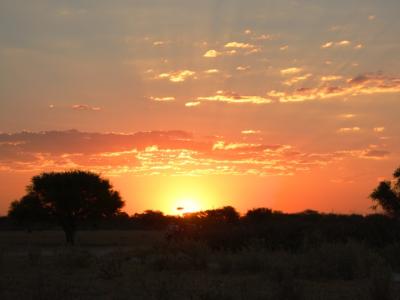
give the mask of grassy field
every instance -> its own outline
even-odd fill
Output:
[[[381,255],[357,243],[335,244],[328,244],[316,249],[294,253],[282,251],[270,251],[258,246],[256,241],[245,249],[236,252],[226,251],[212,251],[203,243],[192,241],[184,241],[177,243],[166,243],[163,232],[143,231],[83,231],[78,234],[76,247],[64,247],[64,234],[60,231],[47,231],[30,233],[22,232],[0,232],[0,299],[262,299],[370,299],[374,300],[399,299],[399,286],[393,279],[393,270]]]

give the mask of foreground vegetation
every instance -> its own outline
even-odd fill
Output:
[[[166,242],[163,231],[81,231],[77,237],[77,247],[60,247],[63,237],[62,231],[44,231],[32,233],[1,231],[0,299],[397,299],[400,292],[398,284],[393,280],[395,272],[399,271],[398,256],[400,245],[394,244],[377,249],[373,249],[360,242],[324,243],[317,246],[308,246],[296,251],[286,250],[273,250],[266,248],[262,241],[254,240],[239,250],[213,249],[201,241],[189,240]]]

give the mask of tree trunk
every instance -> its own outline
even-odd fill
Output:
[[[73,246],[75,241],[75,236],[76,230],[74,221],[69,218],[67,220],[63,220],[62,224],[62,228],[63,228],[65,234],[66,240],[67,245],[69,245]]]
[[[66,239],[66,243],[69,245],[73,246],[74,245],[75,231],[74,231],[70,229],[66,229],[64,228],[65,235]]]

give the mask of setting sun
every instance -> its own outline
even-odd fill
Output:
[[[201,202],[196,199],[192,198],[183,198],[185,199],[181,199],[176,202],[174,208],[176,212],[176,214],[180,214],[191,213],[196,212],[202,210],[201,204],[199,203]]]

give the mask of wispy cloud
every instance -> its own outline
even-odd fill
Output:
[[[199,101],[193,101],[185,103],[185,106],[188,107],[195,107],[200,105],[202,103]]]
[[[291,86],[298,83],[306,80],[310,78],[313,75],[310,73],[302,75],[299,76],[296,76],[292,78],[286,80],[282,83],[285,85]]]
[[[212,74],[216,74],[220,73],[220,70],[218,69],[209,69],[204,71],[205,74],[210,74],[208,75]]]
[[[387,150],[376,147],[369,147],[365,149],[353,149],[321,153],[315,153],[305,152],[290,145],[280,144],[270,144],[262,141],[255,143],[246,143],[242,139],[233,140],[222,137],[197,137],[190,133],[183,131],[161,131],[139,132],[131,134],[115,133],[89,133],[72,130],[70,131],[33,132],[25,132],[10,134],[0,134],[0,169],[16,172],[32,171],[39,172],[47,170],[62,170],[74,168],[83,168],[110,175],[116,175],[129,173],[137,175],[215,175],[219,174],[240,175],[251,174],[261,176],[273,175],[278,176],[290,176],[297,172],[305,172],[314,167],[327,165],[329,163],[346,158],[367,159],[385,159],[389,154]],[[257,130],[245,130],[242,134],[256,134]]]
[[[247,43],[239,42],[229,42],[224,45],[225,48],[229,48],[242,49],[251,49],[255,48],[255,45]]]
[[[272,102],[272,100],[261,96],[244,96],[234,92],[226,91],[216,91],[218,92],[214,95],[205,97],[198,97],[197,100],[201,102],[221,102],[235,104],[267,104]]]
[[[342,40],[340,41],[335,42],[331,41],[327,42],[321,45],[321,48],[325,49],[335,47],[343,47],[348,46],[352,43],[350,41],[346,40]]]
[[[302,68],[294,67],[289,67],[291,68],[287,68],[280,70],[281,75],[283,75],[283,76],[296,74],[302,71]]]
[[[385,127],[381,126],[379,127],[375,127],[374,126],[373,131],[377,133],[381,133],[385,131]]]
[[[357,115],[348,113],[346,114],[340,114],[338,117],[342,119],[351,119],[357,117],[355,116]]]
[[[155,41],[151,44],[156,47],[164,46],[170,43],[170,41],[166,41],[158,40],[156,41]]]
[[[100,111],[101,109],[100,107],[88,105],[89,104],[75,104],[70,107],[74,110],[89,111]],[[54,106],[50,106],[50,108],[54,108]]]
[[[299,88],[293,91],[289,92],[272,90],[267,94],[271,97],[278,98],[280,102],[300,102],[314,100],[348,96],[366,95],[386,93],[400,93],[400,78],[387,76],[377,73],[367,73],[355,77],[348,80],[344,83],[340,85],[324,85],[313,88]]]
[[[343,76],[339,75],[328,75],[326,76],[322,76],[321,79],[322,82],[335,81],[343,79]]]
[[[155,97],[152,96],[148,97],[149,100],[159,102],[170,102],[175,100],[175,97],[170,96],[166,97]]]
[[[289,46],[287,45],[283,45],[285,46],[281,46],[279,49],[282,51],[285,51],[289,49]]]
[[[242,130],[241,133],[245,135],[252,135],[261,133],[261,131],[259,130],[248,129],[246,130]]]
[[[245,71],[250,69],[250,66],[239,66],[235,68],[237,69],[235,70],[240,71]]]
[[[162,73],[160,74],[155,78],[160,79],[167,79],[170,81],[175,83],[182,82],[188,79],[196,79],[196,72],[189,70],[180,70],[182,71],[178,71],[167,73]]]
[[[361,128],[359,127],[343,127],[345,128],[340,128],[336,131],[339,133],[353,133],[360,132]]]
[[[208,58],[214,58],[218,56],[219,56],[224,54],[220,52],[213,49],[206,51],[203,56],[203,57]]]

